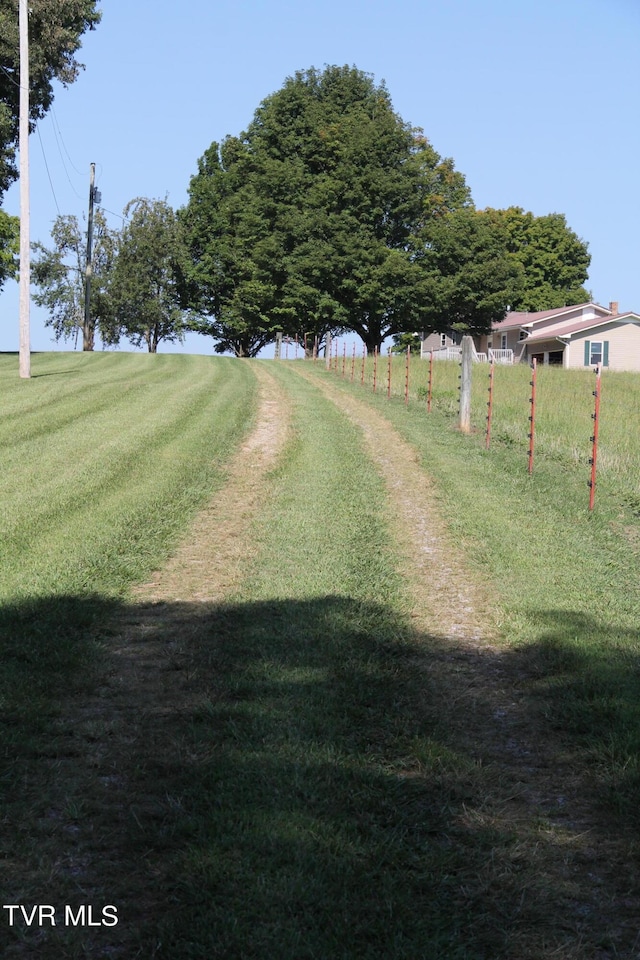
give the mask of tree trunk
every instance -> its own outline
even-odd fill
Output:
[[[92,322],[88,324],[83,324],[83,351],[94,351],[95,333],[95,324]]]
[[[373,355],[374,351],[377,348],[378,355],[382,352],[383,340],[381,336],[372,333],[362,338],[367,350],[367,355]]]

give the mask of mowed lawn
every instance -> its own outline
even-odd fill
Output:
[[[255,380],[247,368],[230,360],[178,355],[94,354],[55,353],[34,355],[32,380],[19,381],[16,356],[0,356],[0,451],[0,601],[91,591],[115,595],[156,566],[195,509],[223,480],[225,462],[250,426],[256,395]]]
[[[58,693],[86,680],[98,650],[96,638],[104,623],[106,605],[161,564],[197,509],[224,481],[226,461],[251,426],[256,400],[256,381],[246,366],[227,360],[192,356],[52,353],[33,356],[31,381],[19,380],[16,356],[0,355],[0,709],[5,720],[4,745],[8,759],[24,750],[34,735],[46,728],[45,719]]]
[[[220,489],[227,460],[251,425],[257,393],[250,363],[211,358],[68,354],[34,357],[34,381],[18,382],[15,358],[0,358],[4,410],[3,562],[0,637],[3,674],[2,859],[7,886],[4,903],[116,904],[122,922],[109,929],[0,930],[7,957],[172,958],[438,960],[551,960],[633,955],[639,887],[633,862],[640,769],[638,639],[638,518],[633,499],[609,486],[592,516],[586,511],[586,480],[565,457],[542,456],[531,478],[519,443],[499,442],[487,453],[479,436],[458,434],[448,411],[365,395],[415,450],[452,537],[494,605],[499,655],[495,665],[527,705],[531,737],[562,744],[567,787],[547,798],[543,771],[539,799],[506,825],[494,812],[521,790],[508,776],[508,741],[501,762],[485,762],[473,720],[492,708],[479,675],[459,674],[457,663],[473,667],[469,652],[439,631],[417,632],[389,518],[390,494],[363,447],[359,431],[316,385],[297,375],[294,364],[265,364],[284,392],[293,423],[279,467],[265,478],[264,510],[248,520],[253,551],[243,582],[222,604],[168,603],[151,622],[127,589],[160,564],[201,503]],[[121,623],[144,623],[146,641],[165,652],[167,683],[157,710],[113,708],[114,683],[100,675]],[[577,783],[588,786],[593,838],[574,829],[566,803]],[[334,376],[315,366],[319,381],[335,384]],[[95,710],[82,720],[86,694]],[[343,387],[364,398],[358,384]]]

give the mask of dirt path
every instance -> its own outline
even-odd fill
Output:
[[[174,715],[192,709],[198,697],[198,686],[189,652],[197,635],[204,631],[211,607],[230,597],[237,588],[257,551],[251,536],[251,524],[269,491],[268,474],[273,470],[286,443],[290,419],[286,396],[265,370],[255,363],[252,367],[259,381],[260,397],[256,425],[228,466],[226,482],[204,509],[200,511],[170,559],[149,581],[138,586],[132,592],[134,604],[128,606],[115,623],[120,641],[111,651],[112,670],[109,710],[131,727],[139,717],[147,718],[159,714]],[[89,713],[96,708],[95,704],[88,708]]]
[[[82,955],[120,960],[154,955],[154,944],[143,943],[140,953],[130,938],[163,915],[162,898],[172,886],[156,853],[144,852],[145,823],[170,818],[177,799],[163,794],[163,768],[187,762],[176,730],[180,718],[193,714],[203,696],[202,683],[190,651],[204,636],[210,643],[212,610],[235,591],[255,554],[250,526],[269,491],[269,473],[276,465],[287,440],[290,416],[285,395],[265,369],[257,364],[251,366],[259,381],[259,406],[255,427],[228,466],[226,483],[197,517],[168,563],[134,593],[134,603],[125,605],[107,626],[110,637],[100,668],[100,680],[93,695],[69,701],[59,725],[48,774],[43,766],[40,772],[49,781],[52,803],[39,832],[48,839],[41,841],[39,859],[48,865],[50,887],[67,890],[66,896],[90,904],[112,903],[126,876],[129,890],[126,903],[116,903],[122,923],[109,930],[83,931]],[[77,956],[76,947],[62,948],[61,932],[42,930],[38,956]],[[8,958],[32,957],[30,944],[13,942],[4,954]]]
[[[198,683],[193,683],[189,651],[194,638],[203,628],[211,606],[230,597],[237,588],[257,551],[251,536],[251,525],[268,493],[268,474],[276,465],[287,440],[290,419],[287,398],[275,381],[258,363],[251,366],[259,381],[260,398],[256,424],[228,466],[226,482],[204,509],[200,511],[170,559],[149,581],[132,590],[133,605],[120,617],[117,624],[121,642],[112,651],[114,677],[117,693],[115,708],[127,714],[150,716],[159,712],[182,712],[193,707]]]
[[[436,493],[414,450],[383,415],[339,387],[299,369],[361,429],[366,450],[379,469],[389,493],[389,519],[402,560],[402,571],[412,600],[411,618],[417,632],[442,638],[445,646],[430,660],[430,681],[436,680],[449,706],[445,719],[455,743],[462,745],[484,770],[485,795],[482,804],[467,808],[462,828],[495,832],[497,840],[495,856],[469,897],[490,897],[493,885],[514,898],[504,909],[517,919],[514,928],[523,931],[513,946],[513,959],[549,957],[586,958],[639,957],[640,948],[629,953],[597,946],[610,933],[619,944],[639,943],[640,900],[628,880],[627,862],[636,842],[620,833],[598,806],[589,769],[572,754],[560,732],[550,730],[527,694],[530,680],[508,648],[498,642],[492,620],[489,588],[471,574],[438,513]],[[557,951],[558,921],[566,933],[566,944]]]
[[[261,398],[257,424],[229,466],[227,483],[204,510],[200,512],[175,553],[164,567],[147,583],[137,587],[132,596],[141,601],[216,601],[226,596],[239,584],[244,569],[256,551],[247,533],[265,495],[265,477],[276,464],[287,437],[289,417],[286,397],[264,368],[256,363],[251,366],[260,382]]]

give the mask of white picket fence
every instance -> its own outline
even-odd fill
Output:
[[[514,352],[510,349],[495,349],[489,348],[488,353],[477,353],[474,348],[473,358],[474,362],[485,363],[493,361],[502,364],[513,364],[514,360]],[[434,360],[453,360],[460,361],[462,352],[461,347],[457,346],[451,346],[432,351]],[[430,358],[431,351],[425,351],[422,355],[423,359]]]
[[[488,355],[489,353],[489,361],[493,360],[495,363],[506,364],[514,364],[514,351],[511,349],[495,349],[489,348]]]

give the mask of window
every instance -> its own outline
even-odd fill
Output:
[[[519,340],[522,341],[526,339],[527,339],[528,335],[527,331],[525,330],[520,330],[519,336]]]
[[[507,349],[507,334],[501,334],[501,349]]]
[[[609,341],[592,341],[586,340],[584,343],[584,366],[594,366],[601,363],[603,367],[609,367]]]
[[[445,348],[447,345],[447,336],[444,332],[441,335],[441,348]]]

